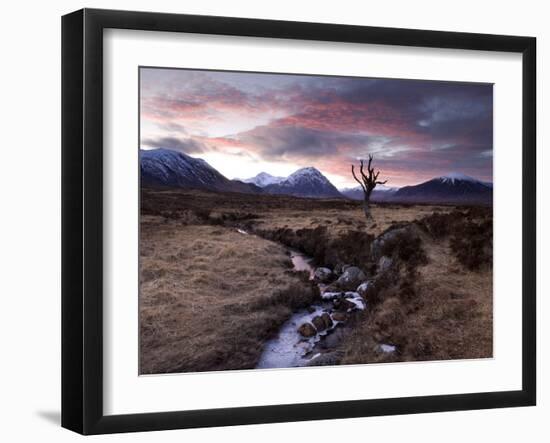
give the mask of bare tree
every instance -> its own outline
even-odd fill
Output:
[[[352,175],[356,181],[360,184],[364,194],[363,208],[365,215],[367,219],[373,219],[370,210],[370,199],[372,192],[378,184],[385,184],[388,180],[382,181],[378,181],[379,171],[375,173],[373,168],[371,167],[373,156],[369,154],[368,162],[367,167],[367,172],[365,175],[364,168],[364,161],[360,159],[360,168],[361,180],[358,179],[355,173],[354,166],[352,163],[351,167]]]

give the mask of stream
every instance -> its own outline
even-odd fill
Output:
[[[276,337],[267,341],[264,346],[262,354],[256,367],[257,369],[300,367],[315,364],[315,360],[330,349],[327,343],[322,342],[335,331],[344,322],[336,320],[333,315],[334,307],[334,299],[342,295],[342,293],[325,292],[326,285],[318,284],[321,295],[321,300],[304,309],[294,312],[289,320],[282,325]],[[289,250],[294,271],[308,271],[311,279],[313,279],[315,270],[312,264],[312,259],[295,250]],[[305,323],[313,324],[315,317],[330,316],[331,325],[318,331],[312,337],[304,337],[298,331],[299,327]],[[348,312],[365,309],[366,303],[356,292],[346,292],[344,297],[356,306],[349,308]]]
[[[260,369],[302,367],[316,364],[318,359],[323,355],[327,356],[338,347],[343,335],[343,330],[350,313],[365,310],[367,306],[366,302],[358,292],[350,291],[328,292],[326,284],[316,283],[319,288],[321,300],[317,301],[306,308],[294,312],[291,316],[281,327],[276,336],[266,342],[256,368]],[[312,258],[296,250],[287,248],[295,271],[305,271],[309,273],[309,279],[314,281],[315,271]],[[379,344],[378,349],[384,353],[392,353],[396,351],[396,346],[389,344]],[[307,337],[298,331],[305,324],[310,324],[312,335]],[[237,232],[244,235],[250,235],[248,231],[238,228]],[[320,322],[321,317],[324,321]]]

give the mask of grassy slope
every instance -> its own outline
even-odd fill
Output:
[[[262,343],[268,335],[273,333],[290,314],[292,306],[284,298],[286,288],[301,294],[307,304],[312,294],[307,285],[303,285],[298,275],[289,272],[290,262],[283,247],[257,237],[237,233],[234,229],[213,226],[185,225],[158,217],[144,216],[141,223],[141,279],[140,283],[141,347],[141,373],[178,372],[249,368],[254,366],[260,354]],[[296,295],[294,303],[300,303],[300,296]]]
[[[492,356],[493,333],[492,324],[492,271],[486,268],[476,271],[466,270],[457,260],[450,250],[447,240],[435,241],[424,235],[423,242],[428,258],[428,264],[418,266],[414,281],[414,295],[409,295],[399,287],[390,287],[383,291],[380,302],[365,314],[362,320],[349,338],[345,346],[342,364],[355,364],[376,362],[435,360],[486,358]],[[396,345],[399,351],[394,354],[387,354],[380,351],[377,344],[384,343]],[[408,279],[402,272],[401,280]]]
[[[424,205],[374,205],[374,223],[367,225],[358,202],[212,193],[178,190],[143,190],[142,197],[141,257],[142,261],[141,302],[141,368],[143,373],[194,371],[249,368],[255,365],[265,338],[277,331],[278,327],[298,305],[307,304],[313,297],[308,285],[289,270],[290,263],[281,245],[257,237],[238,234],[234,227],[244,226],[298,247],[311,255],[330,260],[329,253],[333,246],[345,252],[344,257],[354,264],[367,267],[367,263],[353,263],[353,257],[362,256],[370,235],[377,236],[395,222],[412,222],[433,213],[445,214],[453,208]],[[373,303],[343,345],[344,363],[361,363],[381,361],[488,357],[492,355],[492,273],[490,269],[468,270],[457,260],[449,245],[449,232],[441,238],[422,233],[422,245],[428,257],[427,263],[416,268],[412,296],[398,284],[385,288],[377,304]],[[376,343],[392,343],[398,346],[399,352],[393,356],[376,351]],[[412,279],[401,270],[399,280],[404,283]],[[304,235],[295,234],[304,228]]]

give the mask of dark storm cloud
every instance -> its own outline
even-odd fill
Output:
[[[370,80],[353,79],[349,81],[329,82],[335,86],[330,93],[330,87],[325,88],[322,102],[315,101],[315,94],[303,93],[311,99],[303,111],[286,119],[296,125],[324,129],[323,141],[331,143],[332,148],[344,145],[347,149],[336,149],[340,157],[365,156],[366,152],[378,154],[380,160],[393,168],[439,173],[456,170],[492,179],[493,109],[492,85],[398,80]],[[364,130],[369,136],[351,137],[352,132]],[[346,133],[345,137],[337,136],[339,130]],[[345,143],[344,138],[353,143]]]
[[[370,115],[369,109],[373,109],[380,122],[390,123],[398,119],[401,126],[438,137],[450,137],[470,133],[474,135],[492,133],[492,85],[466,83],[379,79],[373,80],[342,78],[340,83],[333,79],[327,80],[328,87],[322,92],[323,98],[319,103],[326,104],[327,108],[345,105],[350,116]],[[313,104],[316,100],[319,84],[313,88],[304,90],[304,94]],[[384,110],[390,111],[384,115]]]
[[[158,138],[154,138],[142,139],[141,144],[151,148],[163,148],[175,150],[188,154],[195,154],[205,152],[207,149],[204,143],[192,138],[182,139],[174,137],[160,137]]]
[[[247,145],[255,152],[266,158],[275,159],[282,157],[287,158],[315,158],[321,156],[330,157],[340,155],[345,152],[349,152],[353,156],[354,151],[367,152],[369,148],[373,149],[381,142],[379,137],[358,134],[334,132],[297,126],[286,126],[277,124],[257,127],[250,131],[238,135],[238,140]]]
[[[178,70],[167,73],[151,72],[143,101],[144,117],[166,132],[161,136],[148,134],[144,143],[152,147],[160,144],[189,153],[197,153],[214,150],[221,154],[242,155],[247,152],[264,161],[291,161],[304,166],[322,163],[330,172],[347,176],[350,162],[374,152],[380,166],[393,173],[402,182],[411,182],[452,171],[460,172],[488,180],[492,178],[493,125],[493,88],[491,84],[410,80],[211,72]],[[166,129],[178,125],[185,126],[185,138],[176,138]]]

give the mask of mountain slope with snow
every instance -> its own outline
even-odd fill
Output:
[[[311,167],[307,167],[298,170],[282,181],[269,185],[264,188],[265,191],[272,194],[280,194],[312,198],[340,198],[343,196],[330,181],[319,171],[315,168]]]
[[[262,188],[272,184],[276,184],[281,182],[285,180],[285,177],[280,177],[271,175],[265,172],[261,172],[254,177],[240,180],[245,183],[251,183]]]
[[[313,167],[299,169],[287,178],[276,177],[264,172],[246,181],[229,180],[204,160],[192,157],[180,152],[162,148],[150,150],[140,150],[141,185],[149,186],[177,187],[203,189],[223,192],[264,193],[312,198],[341,198],[345,197],[357,200],[363,200],[363,192],[360,187],[350,188],[339,191],[320,171]],[[381,185],[376,187],[370,197],[373,202],[433,203],[466,204],[493,204],[493,185],[459,173],[450,173],[416,185],[402,187],[398,189]]]
[[[228,179],[202,159],[192,157],[177,151],[161,148],[150,150],[140,150],[140,162],[141,184],[147,186],[185,187],[220,191],[254,193],[262,192],[256,185]]]
[[[407,202],[442,203],[453,203],[492,204],[493,194],[492,183],[491,185],[471,177],[457,173],[451,173],[444,176],[438,177],[417,185],[401,187],[392,197],[392,201]]]

